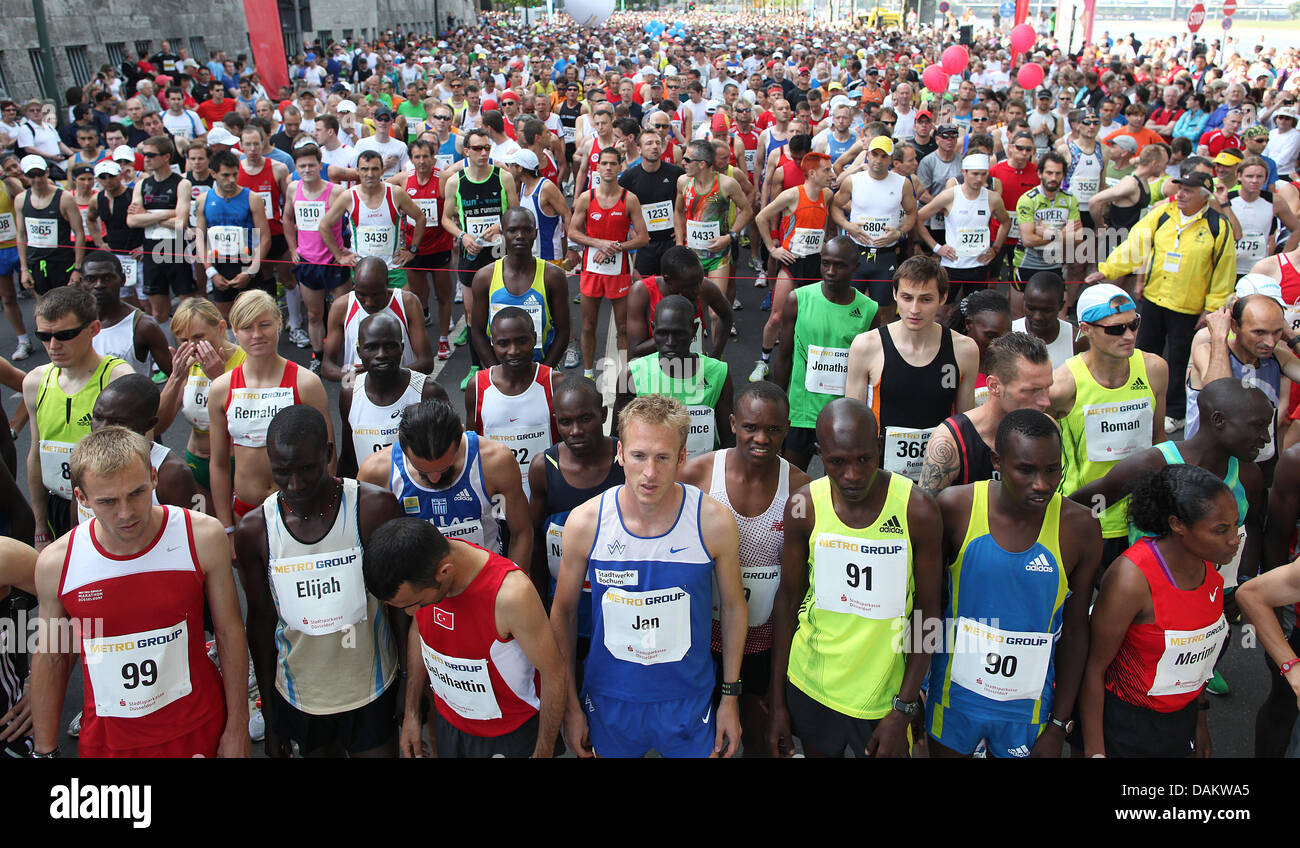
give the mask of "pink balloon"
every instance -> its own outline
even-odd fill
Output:
[[[1027,63],[1020,68],[1017,75],[1017,82],[1023,89],[1030,90],[1036,88],[1044,79],[1045,73],[1042,67],[1036,63]]]
[[[944,73],[943,69],[937,65],[931,65],[926,68],[922,74],[922,81],[927,89],[936,94],[940,94],[946,91],[948,86],[948,75]]]
[[[1011,31],[1010,36],[1010,41],[1012,46],[1016,51],[1024,53],[1029,51],[1034,45],[1037,39],[1037,35],[1033,27],[1027,23],[1023,23],[1014,27]]]
[[[953,45],[943,51],[941,65],[943,71],[948,74],[959,74],[967,68],[969,61],[969,55],[967,49],[960,45]]]

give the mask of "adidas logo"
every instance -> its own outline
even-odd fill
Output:
[[[891,516],[888,520],[880,525],[876,530],[881,533],[888,533],[902,535],[903,531],[897,516]]]
[[[1140,376],[1135,378],[1133,382],[1129,387],[1130,390],[1136,390],[1149,391],[1148,387]]]
[[[91,426],[92,422],[92,417],[91,413],[86,413],[77,422],[78,426],[83,426],[87,427]]]
[[[475,497],[466,490],[462,490],[454,496],[453,501],[458,502],[475,502]]]
[[[860,318],[862,317],[860,309],[856,307],[849,313],[849,317]]]
[[[1025,571],[1053,573],[1054,569],[1045,555],[1041,553],[1025,566]]]
[[[1008,756],[1012,757],[1023,758],[1030,756],[1030,748],[1024,744],[1015,748],[1009,749],[1007,751]]]

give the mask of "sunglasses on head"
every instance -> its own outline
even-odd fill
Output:
[[[89,326],[91,322],[87,322],[75,328],[56,331],[35,331],[35,334],[41,342],[48,342],[52,340],[56,340],[64,342],[71,341],[79,335]]]
[[[1135,335],[1138,332],[1141,320],[1141,316],[1137,316],[1131,322],[1104,326],[1094,324],[1107,335],[1118,337],[1131,330]]]

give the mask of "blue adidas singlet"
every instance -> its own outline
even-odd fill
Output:
[[[1060,556],[1059,525],[1062,496],[1057,492],[1048,503],[1038,539],[1025,552],[1008,552],[995,541],[987,520],[989,481],[975,482],[970,520],[963,544],[954,563],[949,568],[949,597],[945,610],[946,650],[933,654],[927,692],[935,702],[930,732],[941,737],[944,709],[953,709],[967,716],[979,716],[1007,722],[1042,723],[1050,715],[1053,695],[1055,642],[1060,636],[1064,604],[1070,592]]]
[[[710,647],[714,561],[706,549],[699,527],[703,493],[696,487],[678,483],[684,493],[676,521],[668,532],[653,538],[636,537],[625,528],[617,500],[622,485],[601,494],[598,525],[589,557],[588,578],[591,588],[593,634],[585,672],[585,688],[595,694],[640,704],[697,697],[714,687],[714,667]]]
[[[392,492],[398,499],[405,515],[423,518],[438,528],[446,538],[470,542],[497,553],[501,552],[499,526],[492,512],[491,499],[487,496],[479,450],[479,435],[468,430],[463,436],[467,441],[464,467],[456,482],[443,489],[427,488],[416,482],[408,472],[400,441],[393,443],[389,486]]]

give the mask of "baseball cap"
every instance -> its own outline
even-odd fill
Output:
[[[1213,186],[1210,175],[1198,171],[1194,171],[1183,176],[1171,179],[1173,183],[1190,187],[1200,188],[1208,192],[1213,192]]]
[[[239,143],[239,139],[223,126],[218,127],[214,127],[208,134],[207,140],[210,145],[215,144],[230,146],[234,146]],[[120,158],[115,151],[114,159]],[[119,152],[123,149],[119,147]]]
[[[706,114],[713,114],[719,109],[719,104],[715,101],[709,100],[711,101],[707,101],[706,110]]]
[[[1051,91],[1046,88],[1042,88],[1037,91],[1036,96],[1038,98],[1049,98],[1049,99],[1053,96]]]
[[[1083,289],[1076,306],[1078,321],[1086,323],[1094,323],[1111,315],[1137,310],[1133,300],[1122,288],[1110,283],[1098,283]]]
[[[127,161],[134,164],[135,160],[135,153],[132,147],[125,145],[121,145],[114,150],[112,155],[113,161]],[[208,138],[209,143],[222,143],[235,144],[236,142],[224,128],[220,128],[220,131],[231,137],[233,141],[225,142],[213,139],[213,135],[219,131],[215,129],[209,133]]]
[[[892,155],[894,148],[893,142],[888,136],[882,135],[876,137],[869,143],[868,150],[881,150],[888,154]]]
[[[1255,124],[1243,131],[1240,135],[1244,138],[1254,138],[1260,136],[1267,136],[1269,133],[1269,129],[1261,124]]]
[[[1272,298],[1285,309],[1288,306],[1284,300],[1279,282],[1263,274],[1251,273],[1243,276],[1236,284],[1235,293],[1238,298],[1259,294]]]
[[[959,134],[960,131],[956,124],[952,123],[944,123],[935,128],[935,136],[955,135]]]
[[[122,173],[122,169],[115,161],[107,160],[102,160],[95,166],[94,173],[96,177],[105,176],[117,176]]]
[[[372,120],[384,120],[391,121],[393,118],[393,112],[386,106],[382,106],[377,108],[372,115]]]
[[[337,104],[336,109],[338,113],[356,113],[357,109],[357,106],[355,102],[349,99],[343,99]]]
[[[83,174],[93,173],[93,167],[88,163],[82,163],[72,167],[68,172],[70,177],[75,178]]]
[[[933,121],[933,115],[931,111],[926,109],[921,109],[916,112],[914,120],[919,120],[924,117],[929,120]]]
[[[1232,148],[1224,148],[1213,160],[1214,164],[1220,165],[1231,166],[1239,164],[1243,158],[1241,152]]]
[[[21,159],[20,164],[21,171],[25,174],[35,171],[47,171],[49,166],[44,158],[35,154],[28,154]],[[134,154],[132,154],[132,159],[134,158]]]
[[[529,149],[521,148],[506,160],[507,164],[517,165],[529,170],[537,170],[539,167],[539,161],[535,152]]]
[[[811,75],[811,69],[805,66],[798,68],[798,75]]]
[[[1109,142],[1114,146],[1124,150],[1130,153],[1137,153],[1137,141],[1133,136],[1125,134],[1117,136]]]
[[[1281,117],[1285,117],[1293,120],[1297,120],[1297,110],[1293,108],[1284,108],[1276,111],[1273,115],[1274,118]]]

